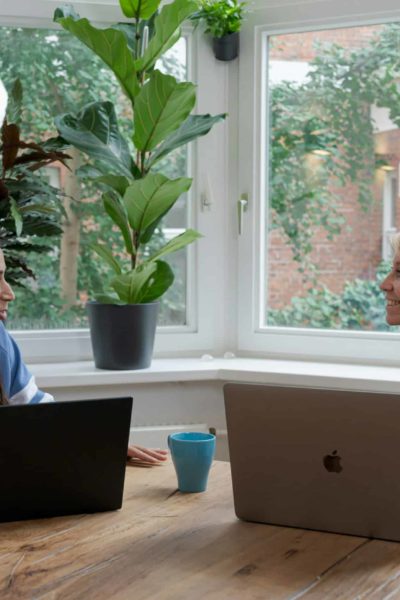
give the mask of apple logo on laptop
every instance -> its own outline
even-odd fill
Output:
[[[341,459],[341,457],[337,454],[337,450],[335,450],[330,454],[328,454],[324,456],[323,461],[324,466],[327,471],[330,472],[340,473],[343,469],[340,463]]]

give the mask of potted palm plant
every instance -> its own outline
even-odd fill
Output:
[[[106,63],[115,75],[132,108],[132,123],[131,140],[125,139],[121,132],[113,103],[106,101],[92,102],[76,114],[64,114],[56,118],[56,125],[62,138],[95,160],[100,172],[96,180],[107,188],[102,197],[104,209],[121,233],[125,250],[125,258],[116,256],[104,241],[97,244],[93,248],[115,273],[108,289],[103,289],[88,306],[94,359],[97,368],[118,369],[136,369],[148,367],[151,362],[159,299],[173,283],[174,273],[164,258],[198,239],[201,234],[189,228],[154,252],[149,252],[149,243],[162,219],[183,193],[189,190],[192,180],[186,176],[172,179],[154,169],[159,161],[176,149],[207,133],[215,123],[223,119],[225,115],[212,116],[191,114],[196,101],[195,86],[189,82],[180,82],[156,69],[156,61],[180,38],[180,25],[197,10],[197,5],[190,0],[175,0],[158,11],[160,0],[120,0],[121,9],[129,22],[102,29],[96,28],[86,18],[81,18],[70,8],[57,8],[54,19],[86,45]]]
[[[199,0],[199,7],[197,11],[190,19],[196,22],[203,22],[205,25],[205,33],[211,34],[213,41],[213,49],[215,57],[219,60],[224,61],[229,61],[234,59],[238,56],[239,50],[239,34],[245,10],[246,2],[238,2],[238,0]]]

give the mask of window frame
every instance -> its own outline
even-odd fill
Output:
[[[396,209],[396,201],[398,197],[398,173],[395,171],[384,172],[384,178],[382,200],[382,204],[383,208],[382,213],[382,260],[390,260],[391,256],[391,249],[390,240],[392,235],[396,233],[396,223],[395,214],[393,214],[393,209]],[[393,188],[393,182],[395,189],[395,194]]]
[[[369,25],[400,20],[400,10],[395,0],[383,0],[378,6],[371,0],[364,0],[362,13],[358,0],[328,0],[324,2],[317,0],[285,0],[279,4],[271,0],[257,0],[243,28],[239,76],[239,184],[237,198],[245,192],[250,200],[244,217],[243,232],[238,237],[238,279],[240,283],[238,295],[238,353],[244,355],[261,355],[280,358],[322,361],[400,364],[400,354],[396,350],[400,337],[399,333],[342,331],[298,328],[262,327],[263,292],[261,283],[264,277],[268,281],[264,263],[265,247],[265,223],[264,216],[266,181],[265,169],[267,152],[266,131],[268,99],[265,74],[267,70],[267,35],[301,32],[340,27]]]
[[[197,228],[205,238],[188,247],[187,269],[190,273],[187,278],[187,325],[178,327],[169,326],[157,328],[154,356],[179,356],[200,355],[223,347],[224,325],[218,310],[213,312],[211,308],[221,306],[222,291],[216,283],[223,278],[222,258],[224,241],[218,232],[224,229],[224,208],[226,200],[227,163],[224,150],[226,146],[227,126],[223,123],[217,125],[207,136],[191,143],[188,150],[190,175],[194,178],[189,199],[188,226]],[[213,114],[226,112],[228,74],[226,70],[215,69],[213,56],[206,38],[185,25],[182,30],[188,41],[188,79],[198,84],[196,112]],[[22,350],[25,360],[32,362],[58,362],[87,360],[92,358],[89,329],[67,329],[19,331],[13,329],[10,321],[9,328]],[[2,0],[0,4],[0,26],[9,26],[57,28],[51,19],[55,8],[63,3],[56,0],[36,0],[34,4],[27,0],[16,0],[12,3]],[[122,19],[118,2],[95,0],[73,2],[74,7],[81,16],[103,26]]]

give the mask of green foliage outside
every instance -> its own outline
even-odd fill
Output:
[[[270,95],[271,121],[272,125],[270,151],[270,228],[282,231],[292,251],[293,259],[307,286],[312,288],[305,297],[295,296],[286,309],[268,311],[268,323],[273,325],[350,329],[371,329],[386,330],[382,295],[375,281],[356,280],[347,282],[341,294],[335,294],[321,284],[317,266],[312,260],[313,238],[316,232],[325,230],[328,240],[333,240],[348,225],[340,207],[343,202],[343,187],[352,183],[357,191],[359,204],[365,212],[371,210],[375,201],[373,194],[376,169],[389,158],[375,154],[374,126],[370,116],[371,105],[389,109],[389,116],[395,125],[400,126],[400,90],[397,83],[400,77],[400,23],[380,26],[370,42],[362,48],[348,49],[333,43],[316,45],[316,57],[309,62],[308,78],[302,83],[283,81],[271,86]]]
[[[382,262],[378,268],[377,275],[377,281],[356,279],[345,284],[343,291],[339,294],[334,293],[325,287],[310,289],[305,297],[293,297],[289,307],[278,310],[269,310],[267,316],[267,324],[273,326],[298,327],[347,330],[364,330],[385,331],[394,330],[386,322],[385,314],[386,314],[384,295],[379,288],[379,283],[389,273],[391,266],[389,262]]]
[[[400,74],[399,50],[400,46],[400,24],[384,25],[366,47],[350,50],[335,44],[319,45],[315,59],[310,61],[309,77],[303,84],[296,84],[286,81],[272,86],[270,99],[272,124],[270,201],[272,212],[272,227],[283,230],[301,271],[312,278],[313,268],[310,258],[313,236],[317,228],[324,228],[330,240],[342,230],[345,220],[338,207],[343,185],[354,183],[358,191],[358,201],[366,212],[373,204],[373,187],[375,170],[383,158],[375,155],[373,124],[370,117],[370,105],[388,108],[391,120],[400,127],[400,90],[397,84]],[[311,153],[322,150],[329,153],[319,157]],[[310,156],[313,161],[310,168]]]

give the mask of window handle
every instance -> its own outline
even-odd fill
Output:
[[[246,213],[248,206],[248,195],[245,193],[243,193],[238,201],[238,232],[240,236],[242,234],[243,224],[243,215],[245,211]]]

